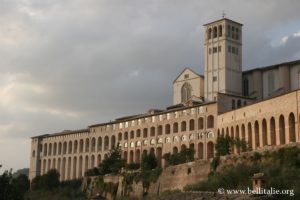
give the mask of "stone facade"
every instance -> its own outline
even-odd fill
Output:
[[[31,180],[38,175],[44,174],[53,167],[59,171],[61,180],[67,180],[83,177],[86,170],[97,166],[107,155],[110,149],[119,144],[122,150],[122,157],[129,163],[140,162],[142,153],[154,152],[158,159],[159,163],[163,168],[167,165],[161,157],[166,153],[176,153],[185,148],[194,148],[196,160],[208,160],[214,156],[214,146],[217,136],[228,135],[234,138],[244,139],[248,144],[248,151],[257,150],[270,146],[283,145],[300,141],[299,130],[299,84],[300,60],[241,72],[241,43],[242,37],[241,24],[228,19],[222,19],[205,25],[205,77],[197,74],[187,67],[173,82],[173,105],[164,110],[151,109],[146,114],[123,117],[108,123],[91,125],[84,129],[43,135],[32,137],[31,146],[30,169],[29,175]],[[233,146],[233,153],[240,153],[240,149]]]
[[[197,153],[196,156],[200,159],[207,159],[213,157],[214,153],[214,145],[216,129],[217,104],[214,102],[193,106],[184,106],[181,108],[174,108],[167,111],[155,113],[150,112],[146,115],[117,120],[111,123],[91,125],[86,129],[75,131],[66,131],[59,133],[34,137],[32,139],[30,174],[31,179],[37,175],[46,173],[48,170],[53,168],[58,169],[61,175],[61,180],[73,179],[83,177],[86,170],[97,166],[106,155],[110,149],[119,143],[123,152],[123,157],[129,163],[136,162],[140,162],[142,153],[151,151],[155,153],[158,158],[161,165],[165,165],[162,155],[169,152],[174,153],[178,152],[183,148],[194,148]]]

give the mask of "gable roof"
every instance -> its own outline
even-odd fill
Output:
[[[204,76],[195,72],[195,71],[188,67],[187,67],[185,68],[184,68],[182,72],[177,76],[173,82],[173,83],[187,70],[189,70],[194,74],[200,77],[204,77]]]

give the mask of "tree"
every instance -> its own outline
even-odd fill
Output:
[[[195,153],[194,149],[188,148],[184,149],[183,149],[178,153],[174,154],[168,153],[164,154],[163,157],[168,163],[168,164],[172,165],[176,165],[188,162],[194,161],[194,153]]]
[[[222,135],[218,137],[215,145],[216,153],[217,158],[218,156],[222,156],[227,155],[230,153],[230,147],[234,144],[233,139],[231,139],[228,135],[224,136]]]
[[[110,150],[107,157],[105,158],[99,166],[99,171],[101,175],[110,174],[117,174],[121,172],[122,167],[125,167],[125,160],[121,158],[121,152],[122,152],[118,144],[117,146]]]
[[[142,181],[142,183],[144,191],[143,195],[147,195],[149,187],[151,182],[156,182],[156,181],[161,173],[161,171],[162,171],[160,167],[158,167],[158,163],[154,153],[152,152],[149,153],[151,154],[143,154],[142,156],[141,165],[141,169],[140,178]]]
[[[43,189],[48,190],[52,190],[55,188],[59,187],[60,184],[59,177],[60,176],[58,171],[55,169],[51,169],[45,174],[41,176],[36,176],[32,181],[32,189],[34,190]]]
[[[24,194],[29,188],[29,181],[27,176],[25,175],[21,175],[15,178],[13,178],[12,174],[12,170],[7,170],[1,175],[0,176],[0,196],[1,200],[23,200],[24,198]],[[0,164],[0,168],[2,167]]]

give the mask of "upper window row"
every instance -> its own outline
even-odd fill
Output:
[[[220,26],[214,26],[213,28],[209,28],[208,30],[207,37],[209,39],[220,37],[224,36],[223,35],[223,29],[222,25],[218,25]],[[228,25],[227,28],[227,36],[232,38],[233,39],[239,40],[240,37],[238,36],[240,35],[239,30],[237,27],[232,26]]]

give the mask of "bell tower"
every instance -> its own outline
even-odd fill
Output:
[[[221,19],[204,25],[205,29],[205,40],[204,44],[205,64],[205,68],[204,72],[205,76],[205,101],[212,101],[217,100],[217,92],[238,95],[242,95],[242,27],[243,25],[239,23],[226,18]]]

